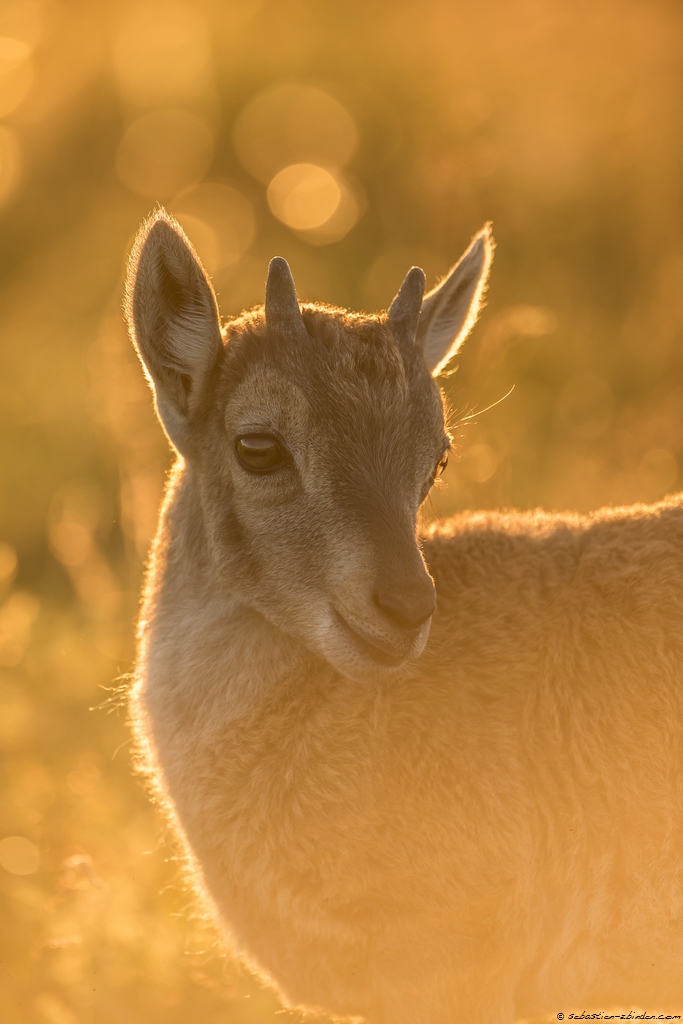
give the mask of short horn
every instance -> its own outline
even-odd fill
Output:
[[[275,257],[270,261],[266,285],[265,311],[267,327],[279,334],[295,338],[306,337],[306,330],[297,297],[293,278],[287,261],[281,257]]]
[[[413,267],[408,273],[388,310],[388,321],[398,341],[405,344],[413,343],[415,339],[420,312],[425,286],[425,274],[421,268]]]

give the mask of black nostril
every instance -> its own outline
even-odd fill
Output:
[[[434,589],[430,586],[430,591],[422,590],[418,593],[407,591],[400,593],[393,590],[384,591],[380,588],[374,593],[374,600],[377,605],[390,620],[403,629],[417,629],[435,612],[436,604]]]

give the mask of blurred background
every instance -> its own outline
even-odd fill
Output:
[[[484,222],[492,219],[498,247],[487,305],[457,373],[444,381],[453,411],[466,416],[512,394],[456,431],[459,451],[426,516],[472,507],[589,508],[657,499],[680,486],[683,461],[683,12],[676,0],[345,0],[163,0],[0,0],[0,1018],[3,1024],[267,1024],[281,1014],[275,997],[223,954],[184,884],[176,855],[131,768],[121,691],[131,666],[134,622],[142,570],[170,457],[122,325],[121,294],[126,254],[140,220],[160,201],[180,219],[213,275],[224,315],[261,302],[267,260],[276,253],[290,260],[301,298],[372,310],[387,306],[409,266],[421,263],[431,283],[448,269]]]

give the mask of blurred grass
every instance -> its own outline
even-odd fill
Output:
[[[140,220],[159,199],[181,218],[214,276],[224,314],[260,301],[267,260],[277,252],[290,259],[301,296],[364,308],[385,307],[410,264],[421,263],[432,280],[447,269],[484,221],[493,219],[498,248],[487,307],[457,374],[445,381],[451,406],[465,414],[513,394],[459,432],[459,455],[426,515],[470,507],[542,506],[587,509],[603,504],[654,500],[679,486],[683,447],[683,244],[681,235],[683,15],[674,1],[525,0],[325,3],[321,0],[108,4],[98,0],[4,0],[0,12],[0,1021],[6,1024],[117,1024],[121,1022],[270,1022],[278,1012],[277,1000],[222,954],[210,927],[200,919],[161,826],[130,769],[126,724],[115,693],[129,670],[141,572],[169,459],[143,379],[123,332],[120,309],[124,257]]]

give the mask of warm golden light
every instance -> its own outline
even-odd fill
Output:
[[[26,652],[31,636],[32,628],[38,617],[40,610],[40,602],[32,593],[15,588],[0,608],[0,666],[12,668],[20,664]]]
[[[142,115],[128,127],[119,145],[116,162],[116,168],[121,181],[134,192],[152,199],[167,200],[181,189],[199,182],[210,164],[214,145],[213,134],[205,121],[195,114],[179,109],[165,109]]]
[[[660,493],[670,491],[677,481],[679,469],[677,461],[670,451],[661,447],[652,447],[645,452],[638,466],[638,473],[643,493],[652,496],[651,500],[655,500]]]
[[[17,565],[17,557],[15,549],[10,545],[6,543],[0,543],[0,582],[9,582],[16,573]]]
[[[22,102],[27,95],[33,83],[34,73],[31,57],[31,48],[26,42],[6,36],[0,36],[0,117],[6,116],[14,111]]]
[[[21,168],[20,143],[16,133],[8,127],[0,125],[0,205],[9,199],[19,180]]]
[[[289,227],[301,230],[313,229],[322,226],[333,216],[340,204],[342,195],[341,189],[334,175],[324,168],[313,164],[302,163],[289,166],[280,171],[270,182],[267,192],[269,205],[274,214]]]
[[[120,92],[129,103],[141,105],[171,104],[201,96],[208,84],[211,61],[210,42],[206,24],[198,11],[189,4],[177,3],[144,3],[131,9],[123,19],[114,40],[112,50],[112,62]]]
[[[0,840],[0,866],[13,875],[29,875],[34,873],[38,870],[40,863],[40,856],[36,845],[22,836],[11,836]]]
[[[252,205],[240,192],[228,185],[218,182],[206,182],[180,193],[168,205],[170,210],[179,220],[192,240],[206,268],[213,273],[237,263],[250,247],[255,235],[255,219]]]
[[[465,476],[476,483],[483,484],[492,478],[498,466],[498,457],[490,445],[480,443],[469,446],[464,452],[460,465]]]
[[[486,303],[457,373],[445,379],[454,447],[448,470],[421,512],[426,519],[468,509],[503,507],[581,509],[659,499],[683,484],[683,229],[681,225],[683,10],[680,4],[577,0],[510,0],[348,5],[267,0],[0,0],[0,932],[0,1023],[5,1024],[192,1024],[196,1021],[282,1022],[278,999],[217,951],[215,936],[190,915],[180,866],[132,768],[129,735],[118,692],[129,683],[140,582],[171,457],[122,319],[122,277],[136,227],[161,202],[180,221],[211,276],[224,319],[263,302],[267,263],[276,253],[289,260],[300,299],[365,310],[384,310],[412,264],[424,267],[429,288],[448,271],[475,231],[490,218],[498,247]]]
[[[358,146],[358,132],[353,118],[338,100],[321,89],[298,85],[283,85],[264,91],[250,101],[239,115],[233,131],[233,141],[238,157],[245,168],[258,180],[267,183],[277,171],[288,165],[298,162],[312,162],[339,167],[346,166]]]

